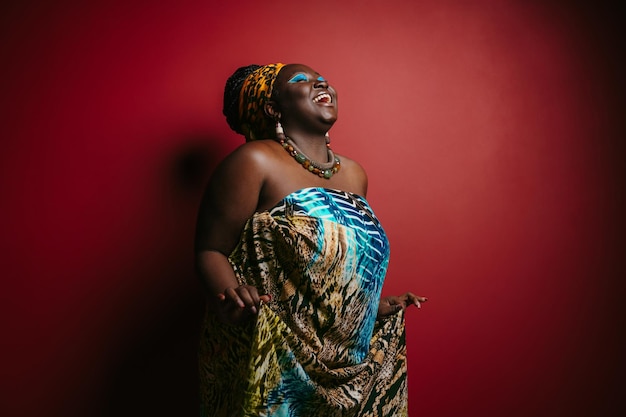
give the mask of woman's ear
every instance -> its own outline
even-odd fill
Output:
[[[277,109],[276,102],[272,101],[269,101],[265,103],[264,108],[265,113],[272,119],[275,120],[279,120],[281,116],[280,112]]]

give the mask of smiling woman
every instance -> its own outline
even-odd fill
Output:
[[[199,213],[196,240],[197,268],[207,290],[208,301],[200,352],[200,372],[203,416],[401,416],[407,414],[406,351],[404,332],[404,308],[427,300],[411,293],[379,299],[388,264],[389,248],[385,233],[366,200],[367,176],[360,164],[331,150],[328,132],[337,119],[337,93],[326,80],[308,66],[275,64],[239,68],[227,82],[224,98],[224,113],[231,128],[245,135],[247,142],[222,161],[210,182]]]

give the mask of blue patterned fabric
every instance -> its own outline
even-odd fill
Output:
[[[250,284],[271,295],[272,301],[262,307],[257,319],[245,328],[220,324],[207,312],[200,354],[203,411],[208,416],[401,416],[406,414],[406,373],[403,313],[377,321],[376,316],[389,255],[388,240],[378,220],[364,198],[346,192],[321,188],[306,188],[288,195],[270,210],[256,214],[247,222],[239,244],[229,258],[240,284]]]

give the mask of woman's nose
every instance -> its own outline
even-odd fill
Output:
[[[328,88],[328,82],[324,79],[317,79],[314,85],[315,88]]]

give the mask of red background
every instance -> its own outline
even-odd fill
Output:
[[[339,90],[340,118],[331,133],[335,150],[358,159],[370,174],[369,198],[393,242],[386,294],[410,290],[431,298],[424,309],[407,314],[411,416],[612,416],[623,403],[624,359],[624,119],[623,43],[619,40],[621,16],[603,3],[586,6],[562,2],[426,0],[422,1],[212,2],[208,1],[108,2],[6,2],[1,11],[0,188],[1,360],[0,414],[4,416],[196,416],[195,346],[202,301],[192,270],[192,241],[196,210],[205,181],[218,160],[243,141],[229,130],[220,110],[224,82],[236,67],[250,63],[299,62],[313,66]]]

